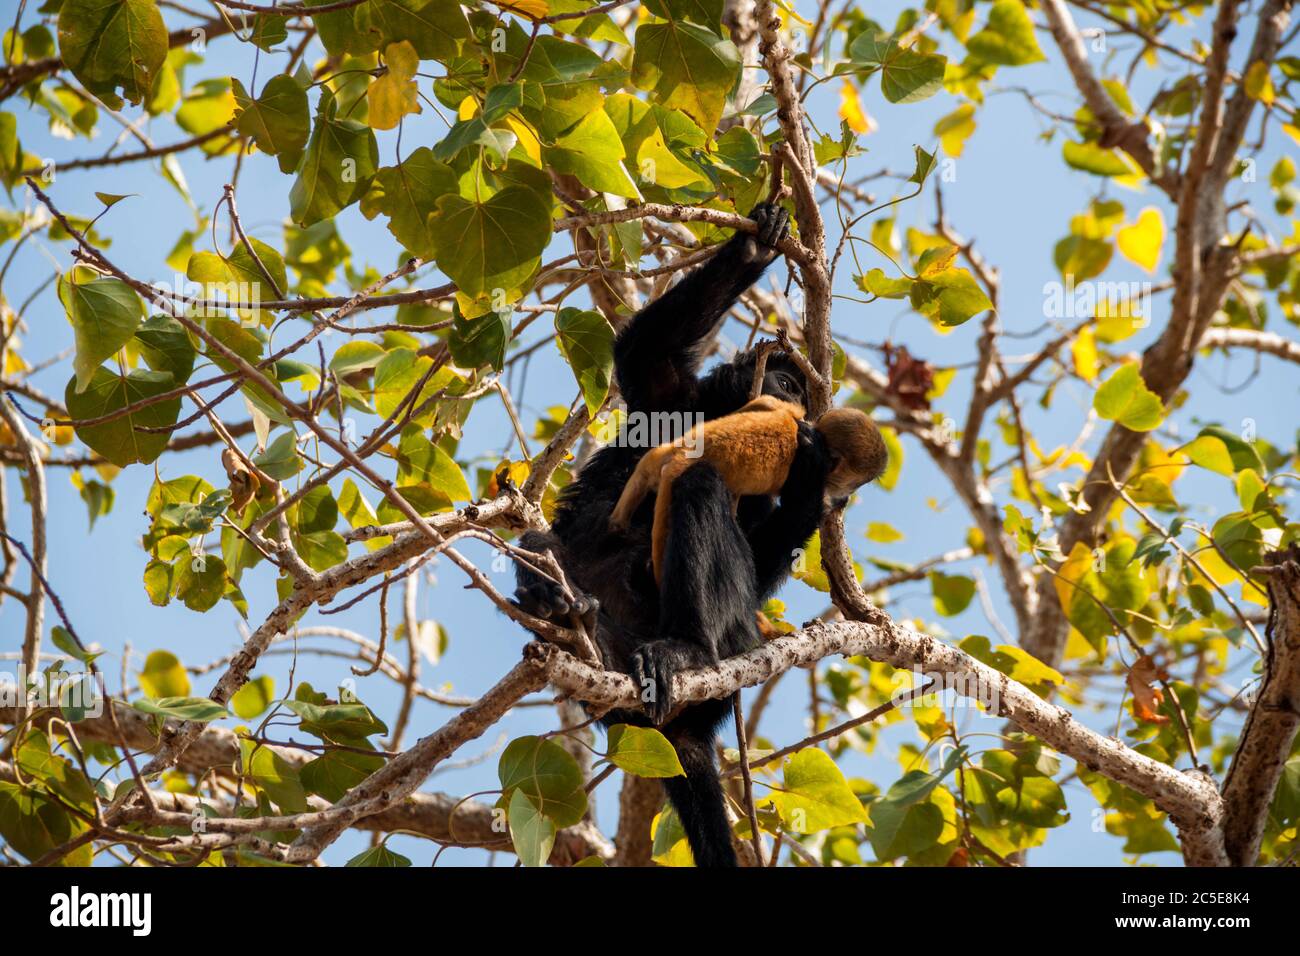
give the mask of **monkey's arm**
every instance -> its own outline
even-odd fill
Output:
[[[738,232],[714,256],[634,316],[617,339],[614,350],[615,369],[619,387],[628,408],[633,411],[674,410],[690,404],[704,343],[716,333],[728,308],[757,280],[777,254],[776,246],[788,233],[788,213],[778,206],[760,204],[749,215],[760,226],[757,236]]]
[[[832,466],[831,457],[823,436],[804,421],[799,426],[799,442],[785,483],[781,490],[779,504],[767,518],[749,533],[748,537],[754,557],[757,588],[760,598],[764,600],[771,595],[790,573],[795,550],[803,547],[817,527],[823,515],[826,480]]]

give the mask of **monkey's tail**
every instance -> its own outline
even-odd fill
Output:
[[[725,797],[714,760],[712,733],[702,739],[695,733],[680,732],[670,736],[686,775],[662,779],[668,796],[682,823],[697,867],[737,867],[737,861],[731,840],[731,829],[726,812]]]

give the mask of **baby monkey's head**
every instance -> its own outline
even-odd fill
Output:
[[[832,500],[846,498],[862,484],[875,480],[884,472],[888,464],[887,449],[878,429],[868,415],[857,409],[837,408],[824,413],[814,425],[825,440],[834,464],[827,478],[826,493]]]

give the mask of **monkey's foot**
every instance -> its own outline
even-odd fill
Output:
[[[516,589],[512,605],[530,615],[543,619],[560,626],[570,626],[574,617],[580,619],[589,632],[593,634],[600,605],[596,597],[575,591],[572,602],[566,599],[560,585],[544,579],[538,579]]]
[[[631,656],[632,675],[646,712],[654,724],[662,726],[673,709],[672,680],[677,668],[677,656],[667,641],[658,641],[644,645]]]

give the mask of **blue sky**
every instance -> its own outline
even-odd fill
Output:
[[[1099,179],[1066,168],[1060,159],[1061,135],[1046,143],[1038,136],[1046,123],[1020,95],[990,96],[944,194],[948,218],[1002,274],[1002,325],[1010,332],[1027,332],[1043,324],[1043,285],[1058,280],[1051,249],[1098,190]],[[116,508],[88,531],[85,508],[64,469],[50,470],[50,576],[80,634],[108,650],[101,667],[113,676],[128,645],[133,674],[151,649],[168,648],[192,666],[229,653],[238,647],[237,614],[227,602],[200,616],[177,604],[152,608],[140,581],[146,558],[138,543],[149,522],[142,510],[154,471],[137,465],[116,478]],[[172,278],[162,259],[194,217],[176,191],[146,163],[62,174],[48,191],[63,210],[91,216],[101,207],[93,192],[136,193],[101,219],[99,230],[114,239],[108,255],[122,268],[149,282]],[[849,539],[857,557],[917,561],[961,545],[970,521],[949,487],[915,444],[905,439],[904,481],[892,492],[866,488],[849,514]],[[516,659],[527,635],[464,585],[460,570],[443,560],[432,567],[436,583],[420,588],[420,615],[439,621],[449,634],[450,646],[437,667],[424,666],[423,683],[471,696],[489,687]],[[1251,385],[1237,393],[1220,390],[1251,376],[1252,357],[1201,359],[1188,382],[1194,396],[1166,424],[1188,438],[1206,421],[1237,430],[1244,418],[1257,421],[1259,434],[1284,445],[1294,440],[1297,380],[1292,369],[1266,357]],[[889,336],[938,366],[973,360],[978,321],[942,337],[900,303],[838,301],[832,318],[835,333],[875,343]],[[849,178],[885,168],[911,172],[914,143],[934,149],[933,122],[958,104],[946,93],[920,105],[890,106],[870,80],[863,101],[880,128],[862,140],[869,153],[853,162]],[[1066,785],[1073,819],[1033,855],[1035,864],[1103,865],[1121,862],[1121,839],[1092,832],[1093,797],[1078,782]],[[280,248],[290,182],[270,159],[260,155],[246,159],[237,199],[251,234]],[[1077,381],[1062,384],[1049,411],[1026,398],[1026,424],[1045,449],[1074,440],[1092,395]],[[577,391],[571,373],[549,345],[532,362],[521,407],[526,429],[551,405],[568,403]],[[1038,33],[1049,62],[1000,74],[996,85],[1029,87],[1054,111],[1070,114],[1078,100],[1047,33]],[[101,153],[121,129],[104,115],[95,142],[53,139],[41,115],[19,112],[19,132],[26,150],[63,161]],[[30,363],[70,348],[73,336],[51,287],[30,308],[23,352]],[[337,218],[357,265],[391,269],[401,251],[381,222],[367,222],[353,206]],[[763,733],[781,746],[806,735],[807,683],[801,673],[785,678],[763,723]],[[57,266],[68,267],[68,247],[30,241],[20,252],[3,291],[10,304],[21,302]],[[472,413],[460,458],[495,455],[509,439],[510,425],[498,402],[485,398]],[[908,722],[890,730],[873,755],[846,757],[841,766],[886,787],[901,775],[895,744],[920,740]],[[231,174],[233,160],[187,153],[180,160],[195,201],[209,214]],[[1206,522],[1236,506],[1229,479],[1188,473],[1178,489]],[[1292,143],[1272,126],[1256,183],[1235,183],[1230,198],[1246,200],[1276,229],[1266,172]],[[495,743],[498,730],[511,736],[553,728],[553,713],[547,708],[525,708],[456,755],[463,759]],[[209,62],[190,73],[190,80],[231,70],[247,84],[253,67],[248,49],[226,38],[212,45]],[[437,774],[428,787],[462,795],[495,787],[495,757],[473,767]],[[199,473],[220,487],[225,483],[214,451],[201,450],[163,459],[164,478]],[[243,578],[254,627],[276,603],[272,577],[264,565]],[[297,677],[327,688],[350,676],[347,662],[308,655],[300,658]],[[405,122],[401,154],[438,141],[446,129],[429,109]],[[890,610],[899,616],[935,619],[927,583],[897,588]],[[304,623],[334,623],[374,637],[378,629],[374,598],[330,619],[309,614]],[[357,678],[357,693],[386,720],[393,716],[398,694],[387,678]],[[794,581],[781,594],[795,623],[823,611],[825,597]],[[942,620],[952,639],[993,632],[977,601],[959,617]],[[1172,225],[1173,212],[1160,194],[1109,188],[1108,195],[1124,202],[1131,220],[1145,206],[1156,205]],[[812,113],[821,129],[835,130],[838,84],[826,83],[812,97]],[[899,225],[928,229],[934,215],[933,187],[899,211]],[[0,650],[14,650],[21,637],[21,614],[11,599],[0,608]],[[417,703],[407,743],[451,717],[446,707]],[[938,406],[961,422],[969,392],[969,370],[961,372]],[[617,775],[598,789],[598,821],[612,833],[619,783]],[[65,362],[33,376],[33,384],[60,396],[71,370]],[[882,546],[864,538],[867,522],[884,520],[901,530],[905,540]],[[1163,74],[1139,70],[1133,100],[1147,103],[1159,77],[1176,79],[1185,63]],[[389,844],[425,866],[434,850],[428,842],[396,837]],[[1167,314],[1168,297],[1157,297],[1155,325],[1122,346],[1137,351],[1149,344]],[[289,657],[266,658],[255,673],[272,675],[281,694],[287,687]],[[16,534],[28,534],[16,476],[6,474]],[[326,856],[339,864],[365,846],[365,837],[348,833]],[[187,136],[166,117],[152,120],[147,132],[159,144]],[[1107,692],[1105,710],[1083,717],[1097,728],[1114,729],[1118,693]],[[1117,256],[1103,279],[1141,281],[1149,277]],[[1111,38],[1114,70],[1125,71],[1135,51],[1131,40]],[[1002,620],[1012,621],[993,568],[980,561]],[[286,63],[286,52],[262,57],[258,85]],[[1045,335],[1005,342],[1007,354],[1031,353]],[[439,863],[478,863],[483,854],[451,849]],[[382,162],[394,162],[396,136],[379,133]],[[472,544],[465,552],[486,569],[492,556]],[[226,403],[225,420],[243,420],[242,404]],[[744,342],[745,329],[732,325],[723,332],[733,342]],[[207,692],[212,676],[194,677],[195,692]],[[975,716],[971,729],[988,732],[996,727]],[[492,572],[499,588],[509,590],[509,574]],[[836,291],[852,292],[846,268]],[[13,204],[31,202],[24,190],[14,190]],[[426,267],[420,285],[441,281]],[[1250,670],[1243,658],[1234,673],[1243,680]],[[1269,327],[1286,332],[1275,309]],[[870,185],[888,198],[888,180]],[[533,342],[546,321],[542,320],[525,337]],[[1145,862],[1177,863],[1172,853]],[[1156,277],[1167,275],[1168,249]],[[948,570],[970,573],[972,562]]]

